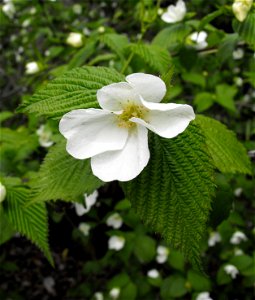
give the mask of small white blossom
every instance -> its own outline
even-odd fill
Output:
[[[196,300],[213,300],[210,296],[209,292],[202,292],[198,294],[196,298]]]
[[[234,82],[238,87],[239,85],[239,87],[243,85],[243,79],[240,77],[234,77]]]
[[[11,19],[13,18],[16,11],[15,7],[12,1],[5,1],[5,3],[2,7],[2,10],[5,15]]]
[[[236,197],[240,197],[243,191],[244,190],[240,187],[234,190],[234,194]]]
[[[172,138],[183,132],[195,117],[195,115],[192,107],[188,105],[169,103],[159,103],[166,93],[166,85],[160,78],[152,75],[140,73],[135,73],[126,77],[127,82],[114,83],[106,86],[97,91],[97,99],[102,109],[94,109],[94,108],[74,110],[64,115],[59,124],[59,129],[61,133],[67,140],[67,144],[66,149],[68,153],[77,159],[82,159],[91,158],[91,166],[93,174],[103,181],[107,182],[115,180],[124,181],[128,181],[138,176],[148,163],[150,156],[148,144],[148,129],[165,138]]]
[[[100,26],[98,29],[99,34],[100,33],[104,33],[105,31],[105,27],[104,26]]]
[[[39,143],[41,147],[47,148],[53,145],[54,142],[51,140],[52,134],[52,133],[45,125],[41,125],[37,131],[36,132],[39,137]]]
[[[211,232],[208,240],[208,246],[211,247],[215,246],[216,244],[217,243],[221,241],[221,235],[217,232]]]
[[[159,277],[160,275],[158,270],[156,269],[152,269],[147,272],[147,276],[154,279]]]
[[[164,12],[165,11],[161,8],[160,7],[157,11],[157,13],[160,17]]]
[[[104,300],[104,298],[103,293],[99,292],[96,292],[94,295],[95,300]]]
[[[34,61],[35,62],[30,62],[25,65],[25,73],[31,75],[29,74],[34,74],[39,72],[40,70],[38,63]]]
[[[109,295],[112,299],[118,299],[120,292],[120,288],[118,287],[114,287],[114,288],[110,290]]]
[[[72,8],[73,12],[78,15],[80,15],[82,12],[82,6],[79,4],[74,4]]]
[[[4,201],[6,197],[6,188],[0,181],[0,203]]]
[[[43,285],[45,289],[46,289],[49,294],[56,295],[56,292],[54,288],[55,284],[55,281],[53,277],[49,276],[43,279]]]
[[[232,54],[234,59],[237,60],[242,59],[244,56],[244,50],[241,48],[236,48],[238,49],[234,50]]]
[[[30,12],[31,15],[34,15],[37,11],[36,7],[31,7]]]
[[[118,251],[122,249],[124,247],[125,243],[125,238],[122,236],[111,236],[109,240],[108,241],[108,248],[114,250]]]
[[[201,31],[199,32],[195,32],[193,33],[189,36],[192,42],[193,41],[196,44],[192,45],[198,50],[200,50],[205,49],[208,45],[207,41],[206,43],[207,33],[205,31]]]
[[[234,254],[235,256],[239,256],[244,254],[243,250],[239,248],[235,248],[234,250]]]
[[[84,194],[84,200],[85,208],[83,204],[77,203],[73,204],[75,205],[76,214],[79,216],[85,215],[84,214],[89,212],[91,208],[96,202],[98,195],[98,191],[96,190],[91,194],[90,195]]]
[[[107,218],[106,223],[109,226],[114,227],[112,228],[117,229],[121,227],[123,223],[123,221],[120,215],[118,214],[120,213],[115,213],[111,215]]]
[[[225,270],[226,274],[230,275],[232,278],[233,279],[235,279],[238,273],[239,273],[238,269],[233,265],[229,264],[224,267],[224,272]]]
[[[243,232],[239,231],[236,231],[232,236],[230,240],[230,243],[234,245],[238,245],[239,244],[243,241],[247,241],[247,237],[246,236]]]
[[[88,236],[89,234],[89,230],[90,232],[91,227],[90,225],[84,222],[83,222],[79,224],[78,229],[85,235],[83,236]]]
[[[77,48],[81,47],[83,44],[83,37],[81,33],[74,32],[70,32],[66,40],[66,43],[71,46]]]
[[[240,22],[243,22],[246,18],[248,14],[248,13],[252,6],[253,0],[235,0],[232,6],[232,9],[235,16]]]
[[[22,27],[25,28],[29,26],[31,22],[31,20],[29,19],[25,19],[22,23]]]
[[[184,19],[187,9],[186,11],[186,7],[185,2],[182,0],[178,0],[175,6],[173,5],[171,5],[168,7],[166,12],[162,14],[161,18],[164,22],[169,23],[175,23],[180,21]]]
[[[157,252],[156,261],[161,264],[166,262],[169,254],[169,249],[166,247],[161,245],[157,247]]]
[[[90,36],[91,35],[91,31],[87,28],[85,27],[83,30],[83,34],[86,36]]]

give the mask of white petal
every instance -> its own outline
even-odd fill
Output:
[[[122,111],[127,102],[131,102],[140,104],[140,98],[139,96],[132,87],[131,85],[125,82],[118,82],[120,83],[115,83],[105,86],[99,90],[97,92],[97,98],[100,105],[104,110],[112,111],[113,112],[117,112]]]
[[[176,16],[173,14],[171,14],[167,12],[165,13],[163,13],[161,17],[162,20],[167,23],[176,23],[177,21]]]
[[[128,75],[126,78],[127,82],[134,88],[139,95],[141,95],[144,100],[151,102],[160,102],[163,98],[166,92],[166,86],[163,80],[162,80],[158,77],[150,74],[138,73],[133,73],[135,74]]]
[[[148,114],[145,121],[141,119],[137,118],[131,118],[130,121],[140,124],[146,127],[160,136],[166,138],[172,138],[183,132],[189,124],[191,120],[195,119],[195,115],[192,107],[188,105],[177,104],[171,103],[166,104],[146,103],[144,100],[143,102],[146,106],[151,109]]]
[[[91,164],[92,170],[95,176],[106,182],[115,180],[124,181],[128,181],[138,176],[147,164],[149,160],[150,154],[148,146],[148,130],[144,127],[138,125],[132,131],[129,135],[126,143],[123,149],[118,151],[111,151],[94,156],[91,160]]]
[[[198,35],[197,40],[198,43],[202,43],[205,42],[206,39],[208,35],[207,34],[205,31],[201,31]]]
[[[62,134],[67,140],[67,145],[66,149],[69,154],[78,159],[85,159],[106,151],[113,150],[118,150],[123,148],[126,142],[128,134],[128,130],[126,128],[122,128],[117,125],[116,115],[99,109],[78,109],[70,112],[64,115],[61,120],[59,125],[59,129]]]

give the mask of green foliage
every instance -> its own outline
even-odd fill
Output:
[[[53,260],[49,249],[48,240],[48,221],[46,208],[44,203],[36,203],[31,205],[27,205],[29,198],[29,190],[23,187],[18,187],[9,186],[7,188],[6,211],[5,211],[8,218],[14,229],[24,235],[39,247],[43,252],[49,261],[53,266]]]
[[[236,108],[234,102],[234,96],[235,96],[237,92],[237,88],[235,86],[231,86],[226,84],[216,85],[216,93],[215,102],[219,103],[222,107],[224,107],[229,110],[235,112],[236,110]]]
[[[125,54],[125,47],[127,47],[129,42],[128,43],[128,38],[124,35],[122,35],[114,33],[107,33],[109,34],[104,34],[101,39],[103,43],[104,43],[123,60],[125,59],[124,52]]]
[[[162,74],[167,72],[170,66],[171,62],[171,58],[169,52],[165,49],[155,45],[143,44],[132,44],[129,46],[129,50],[137,55],[143,59],[145,63],[147,63],[153,70]]]
[[[0,245],[1,245],[7,241],[13,236],[15,232],[12,225],[10,223],[8,219],[4,213],[2,206],[0,205],[0,240]]]
[[[162,297],[162,299],[167,300],[173,298],[178,298],[183,296],[187,293],[186,282],[185,278],[180,275],[177,274],[177,275],[170,276],[165,279],[162,284],[160,293]]]
[[[201,128],[206,138],[206,143],[209,151],[213,159],[215,165],[221,172],[230,173],[238,173],[251,174],[251,167],[250,162],[245,149],[240,142],[238,142],[234,133],[226,128],[226,126],[219,122],[213,119],[199,115],[196,118],[196,122]]]
[[[77,197],[78,197],[85,193],[90,194],[102,184],[102,182],[92,174],[90,166],[90,160],[79,160],[75,159],[67,153],[63,141],[50,149],[44,160],[37,177],[32,184],[32,192],[31,190],[32,201],[41,201],[62,199],[66,201],[77,201]]]
[[[255,47],[255,37],[254,39],[255,33],[255,12],[250,12],[247,17],[243,22],[240,22],[236,20],[234,20],[233,25],[233,29],[239,34],[241,38],[251,46],[254,51]]]
[[[125,80],[122,75],[111,69],[100,67],[85,67],[81,68],[76,68],[62,75],[41,88],[26,102],[21,107],[22,110],[29,113],[34,113],[38,116],[44,116],[54,118],[59,118],[64,114],[74,109],[85,108],[98,107],[96,95],[97,90],[108,84]]]
[[[124,190],[131,203],[142,219],[156,231],[161,233],[164,237],[172,246],[181,250],[185,255],[195,266],[199,266],[199,243],[202,236],[204,234],[205,226],[210,208],[211,198],[214,193],[213,172],[213,165],[207,153],[204,139],[197,126],[191,124],[186,131],[179,136],[173,139],[164,139],[152,134],[150,140],[150,146],[151,158],[149,164],[141,174],[131,182],[123,184]]]

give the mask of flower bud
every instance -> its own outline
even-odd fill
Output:
[[[4,185],[2,185],[1,181],[0,183],[0,203],[4,201],[6,196],[6,189]]]
[[[66,40],[66,43],[71,46],[77,48],[81,47],[83,44],[82,34],[80,33],[71,32],[68,36]]]
[[[252,6],[253,0],[235,0],[232,6],[232,9],[235,16],[240,22],[243,22],[246,18],[248,13]]]

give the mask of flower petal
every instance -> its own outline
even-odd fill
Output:
[[[78,159],[85,159],[104,152],[109,151],[122,149],[126,142],[128,135],[128,131],[126,128],[122,128],[117,125],[116,117],[114,114],[98,109],[81,109],[72,111],[64,115],[61,120],[59,126],[60,133],[67,139],[67,145],[66,149],[69,154]]]
[[[115,180],[124,181],[128,181],[138,176],[147,164],[149,160],[150,154],[148,146],[148,131],[145,127],[137,125],[130,133],[124,148],[118,151],[111,151],[107,152],[94,156],[91,160],[91,164],[92,170],[95,176],[106,182]]]
[[[195,115],[192,107],[188,105],[177,104],[171,103],[166,104],[146,103],[146,101],[142,101],[147,108],[151,109],[146,117],[146,121],[138,118],[131,118],[130,121],[137,123],[146,127],[160,136],[166,138],[172,138],[183,132],[189,124],[191,120],[195,119]]]
[[[163,98],[166,92],[166,86],[163,80],[162,80],[158,77],[150,74],[138,73],[133,73],[135,74],[128,75],[126,78],[127,82],[132,86],[139,95],[141,95],[144,100],[151,102],[160,102]]]
[[[164,22],[169,23],[176,23],[177,21],[176,17],[172,12],[171,14],[168,12],[166,12],[162,14],[161,18]]]
[[[97,92],[97,98],[100,105],[103,109],[108,111],[117,112],[122,111],[127,102],[131,102],[140,104],[140,98],[139,96],[132,87],[131,85],[125,82],[118,82],[120,83],[115,83],[105,86],[99,90]]]

